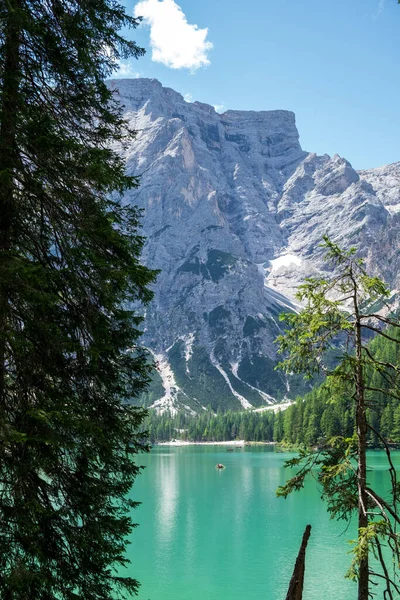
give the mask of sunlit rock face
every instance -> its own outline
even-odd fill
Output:
[[[110,81],[124,107],[125,115],[137,133],[136,139],[119,150],[126,161],[128,174],[140,175],[141,187],[126,194],[125,200],[144,208],[143,233],[147,238],[143,255],[146,264],[161,271],[154,289],[155,297],[147,312],[143,342],[151,349],[159,365],[159,371],[145,400],[160,410],[199,410],[208,406],[217,409],[266,406],[288,397],[292,398],[305,386],[299,378],[288,378],[274,369],[276,362],[275,338],[281,332],[279,313],[296,308],[294,295],[297,286],[305,277],[323,272],[325,268],[320,243],[325,233],[344,247],[355,245],[360,247],[371,268],[387,276],[390,284],[397,283],[399,259],[392,245],[398,231],[396,212],[400,212],[400,164],[357,173],[346,160],[338,156],[317,156],[301,150],[293,112],[285,111],[228,111],[220,115],[210,106],[198,102],[187,103],[179,93],[164,87],[156,80],[136,79]],[[391,257],[396,269],[387,269],[380,245]]]

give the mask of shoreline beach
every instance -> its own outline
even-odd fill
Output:
[[[230,446],[241,447],[245,445],[276,445],[276,442],[260,442],[239,440],[227,441],[212,441],[200,442],[181,440],[176,440],[174,439],[167,442],[158,442],[154,443],[154,446],[186,446],[193,445],[216,446]]]

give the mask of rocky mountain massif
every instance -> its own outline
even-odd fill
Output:
[[[338,156],[318,155],[302,151],[293,113],[281,110],[260,112],[230,110],[220,115],[208,104],[186,102],[179,93],[164,87],[155,79],[111,80],[110,85],[118,94],[130,124],[138,133],[136,141],[122,150],[129,173],[141,176],[140,189],[130,191],[125,200],[144,208],[143,233],[147,239],[142,260],[148,265],[161,270],[155,289],[154,302],[148,307],[143,343],[150,348],[158,364],[158,373],[146,397],[146,403],[159,409],[182,409],[198,411],[207,406],[214,409],[263,407],[295,396],[304,384],[300,378],[289,378],[274,369],[277,354],[274,340],[280,331],[279,313],[296,308],[294,297],[296,287],[304,277],[323,272],[325,267],[319,243],[325,233],[344,248],[354,245],[360,248],[370,268],[384,277],[394,290],[400,283],[400,163],[360,172],[355,171],[348,161]]]

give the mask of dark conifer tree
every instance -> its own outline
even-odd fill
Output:
[[[123,162],[112,148],[112,142],[122,143],[130,138],[117,104],[103,80],[112,74],[119,58],[138,57],[144,51],[120,35],[121,28],[138,25],[116,0],[7,0],[0,3],[0,517],[0,597],[9,600],[119,599],[138,590],[134,577],[120,577],[117,569],[125,564],[126,538],[133,526],[126,512],[136,504],[126,498],[139,468],[132,458],[144,446],[138,432],[144,412],[127,404],[145,387],[149,370],[146,353],[137,344],[141,318],[131,307],[150,300],[149,284],[155,275],[138,262],[143,241],[137,232],[139,213],[119,202],[120,195],[138,182],[125,174]]]

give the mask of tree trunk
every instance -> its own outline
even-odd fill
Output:
[[[304,533],[301,545],[295,565],[293,573],[286,598],[286,600],[302,600],[303,588],[304,583],[305,563],[305,559],[306,549],[310,535],[311,531],[311,525],[307,525]]]
[[[4,46],[4,63],[3,61],[0,118],[0,408],[4,408],[5,401],[4,392],[6,361],[6,347],[9,295],[11,234],[13,223],[13,216],[15,212],[16,190],[14,178],[17,160],[16,147],[17,121],[19,98],[20,72],[20,37],[21,33],[20,20],[20,0],[9,0],[6,19]]]
[[[367,438],[367,427],[365,401],[364,376],[362,361],[362,343],[357,294],[356,289],[354,292],[354,306],[356,318],[355,328],[356,334],[355,342],[356,344],[356,369],[355,373],[356,393],[356,427],[358,442],[358,468],[357,472],[358,494],[358,530],[360,535],[360,529],[368,526],[367,504],[368,500],[366,492],[367,481],[366,477],[367,471],[366,456]],[[361,559],[359,565],[358,596],[358,600],[368,600],[369,596],[369,571],[368,548],[366,554]]]

